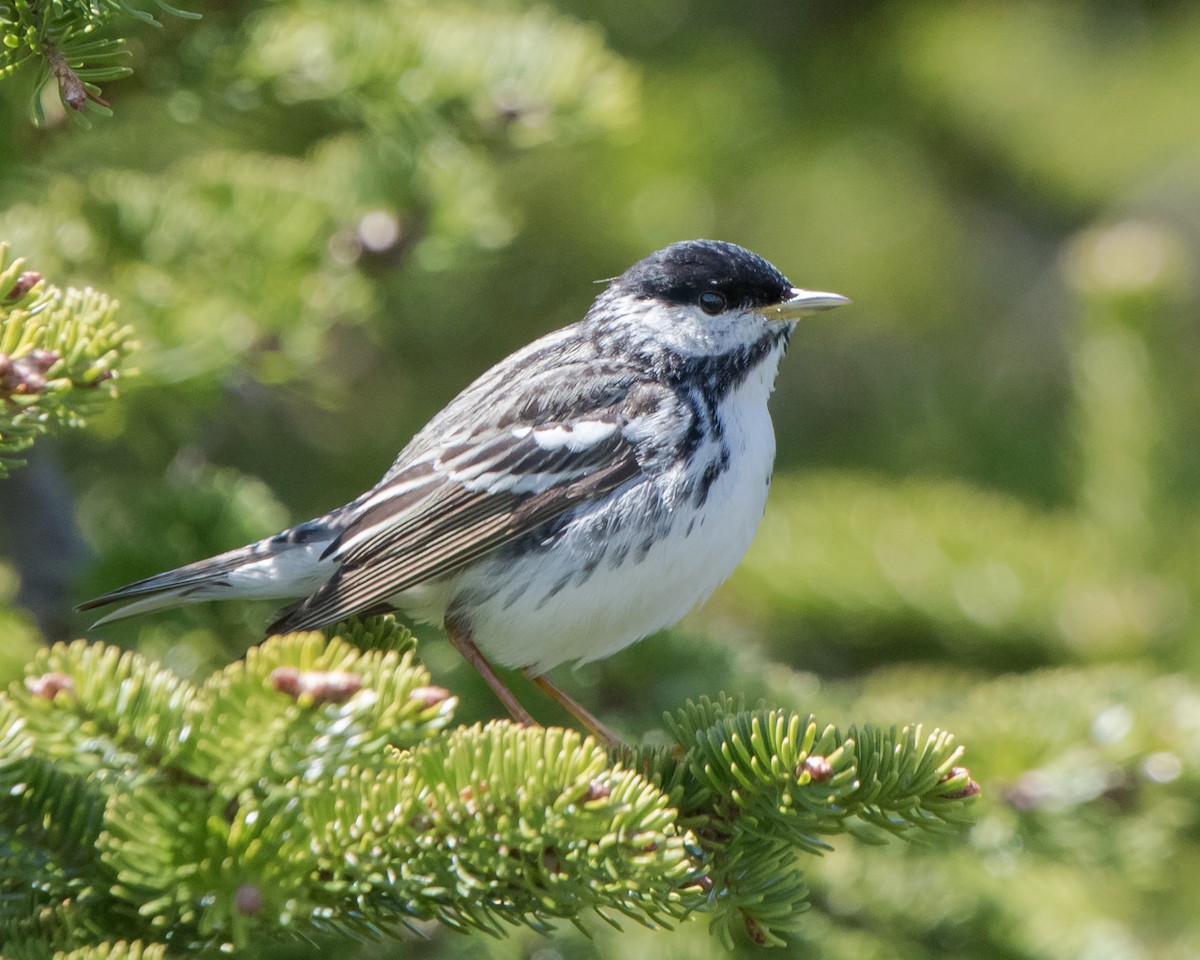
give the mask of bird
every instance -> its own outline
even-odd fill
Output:
[[[129,584],[80,605],[80,610],[125,603],[95,624],[195,602],[236,598],[292,600],[267,627],[267,635],[317,629],[356,616],[398,611],[417,621],[443,624],[449,640],[481,675],[517,722],[533,726],[534,718],[499,677],[493,664],[520,670],[599,739],[614,747],[621,742],[610,729],[545,675],[557,665],[598,660],[677,622],[729,577],[748,548],[765,510],[776,442],[768,405],[781,361],[799,318],[850,303],[843,295],[794,287],[767,259],[729,241],[691,240],[671,244],[641,259],[607,284],[580,321],[543,336],[497,363],[455,397],[412,438],[376,485],[346,505],[257,542]]]

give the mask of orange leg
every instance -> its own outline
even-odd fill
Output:
[[[520,725],[533,726],[537,723],[533,717],[519,702],[515,696],[501,680],[490,663],[476,645],[467,632],[448,620],[446,626],[449,640],[469,664],[477,670],[512,716]]]
[[[592,714],[576,700],[544,676],[535,674],[527,668],[524,673],[542,692],[558,703],[601,742],[610,749],[620,749],[624,746],[615,733]]]

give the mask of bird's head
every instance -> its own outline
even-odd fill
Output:
[[[728,242],[695,240],[676,243],[645,257],[612,281],[608,289],[599,297],[588,318],[604,325],[609,336],[629,338],[629,346],[651,351],[664,350],[685,357],[719,356],[757,343],[768,335],[785,339],[799,318],[851,302],[835,293],[809,291],[795,287],[767,260],[744,248]]]

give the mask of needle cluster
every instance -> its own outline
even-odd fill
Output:
[[[38,956],[44,948],[109,950],[120,937],[137,941],[121,949],[204,955],[257,944],[317,937],[376,939],[428,921],[500,935],[520,925],[544,931],[563,920],[586,926],[589,916],[668,928],[693,913],[708,913],[718,934],[775,943],[796,927],[807,896],[800,868],[806,856],[830,849],[823,838],[846,832],[937,834],[964,822],[975,788],[949,735],[917,728],[852,730],[847,734],[784,710],[745,710],[728,699],[690,703],[667,721],[675,743],[667,748],[627,749],[618,757],[573,730],[517,726],[507,721],[453,727],[456,697],[431,683],[408,633],[385,617],[351,627],[274,637],[200,684],[191,683],[137,654],[83,641],[44,650],[0,700],[0,935],[12,957]]]
[[[86,412],[98,397],[113,395],[119,367],[132,346],[130,328],[119,325],[114,318],[116,303],[104,294],[91,290],[62,289],[46,282],[38,272],[26,269],[22,258],[10,259],[7,244],[0,243],[0,478],[19,462],[13,456],[33,443],[36,436],[56,426],[82,426]]]

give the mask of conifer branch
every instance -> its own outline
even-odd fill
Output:
[[[127,56],[123,37],[97,37],[98,30],[139,22],[156,26],[162,25],[151,13],[124,0],[100,0],[96,2],[37,2],[33,0],[14,0],[0,8],[0,78],[37,67],[30,110],[38,123],[45,121],[41,103],[42,89],[53,79],[62,103],[86,124],[84,111],[110,115],[109,104],[101,97],[99,84],[127,76],[133,71],[123,62]],[[162,0],[154,0],[157,8],[176,16],[195,20],[200,15],[173,7]]]
[[[92,290],[61,289],[45,282],[38,272],[24,269],[23,259],[9,259],[7,244],[0,243],[0,478],[19,461],[12,456],[31,445],[37,435],[57,426],[79,427],[84,423],[84,415],[98,396],[113,396],[120,365],[133,345],[130,328],[118,325],[114,318],[117,304],[105,295]]]
[[[801,859],[831,849],[823,838],[840,833],[937,834],[964,824],[976,787],[958,764],[962,751],[946,733],[924,734],[919,727],[839,730],[779,708],[747,710],[730,698],[689,703],[667,721],[676,743],[670,749],[628,750],[619,758],[573,730],[519,727],[507,721],[450,729],[456,702],[416,661],[412,637],[386,617],[330,631],[274,637],[197,686],[136,654],[82,641],[45,650],[0,700],[0,871],[8,896],[0,897],[0,940],[80,950],[137,934],[136,948],[168,947],[174,952],[236,948],[251,942],[330,934],[362,939],[394,934],[418,920],[500,935],[517,924],[544,931],[557,921],[584,922],[588,914],[664,928],[701,911],[726,941],[739,926],[761,943],[781,943],[807,903]]]

